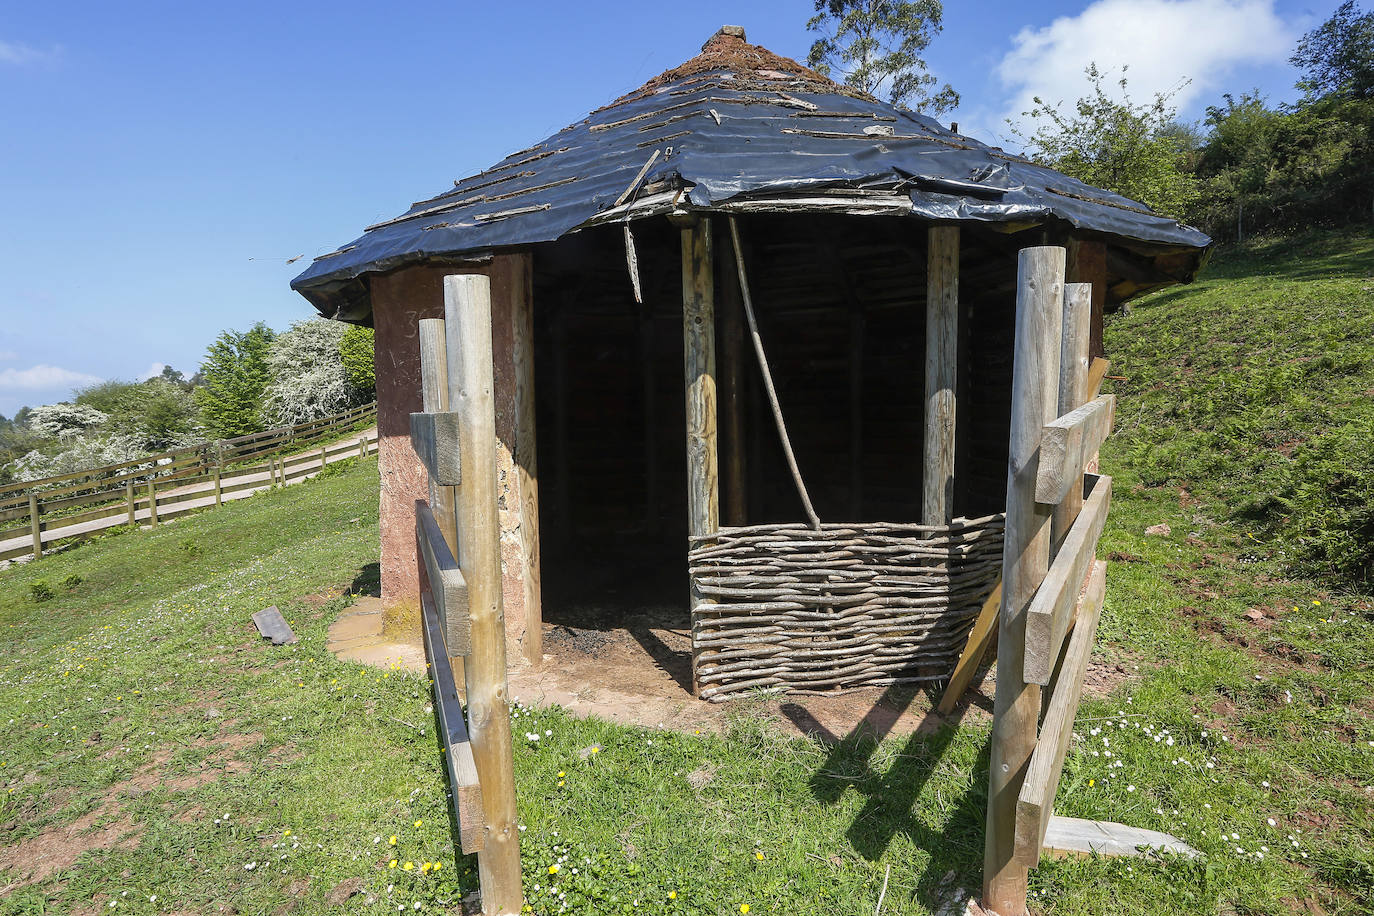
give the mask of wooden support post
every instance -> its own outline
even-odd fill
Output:
[[[526,256],[517,260],[518,293],[513,296],[511,320],[515,407],[515,438],[512,455],[518,485],[519,501],[517,515],[524,611],[524,630],[521,640],[521,655],[532,666],[542,661],[542,596],[536,418],[533,279],[531,259]]]
[[[136,525],[136,507],[135,486],[131,479],[126,482],[126,501],[127,507],[128,523],[131,527]]]
[[[327,465],[327,446],[321,446],[320,453],[321,471],[323,471]]]
[[[1092,285],[1085,283],[1066,283],[1064,291],[1057,415],[1062,417],[1089,401],[1087,392],[1091,327]],[[1078,477],[1080,484],[1076,486],[1071,485],[1065,499],[1054,512],[1052,523],[1052,551],[1056,553],[1063,539],[1082,507],[1083,499],[1080,473]]]
[[[367,442],[366,437],[360,437],[358,441],[359,447],[359,459],[362,460],[366,458],[367,452]]]
[[[1024,248],[1019,255],[1007,498],[1003,564],[1003,600],[1000,616],[985,850],[983,907],[1002,916],[1026,916],[1028,869],[1015,860],[1015,825],[1018,794],[1036,744],[1037,722],[1041,704],[1040,686],[1026,683],[1024,673],[1026,611],[1045,575],[1049,564],[1051,507],[1035,503],[1038,454],[1043,426],[1055,418],[1058,396],[1060,340],[1063,310],[1064,249],[1056,247]]]
[[[1089,352],[1091,357],[1101,357],[1105,355],[1103,340],[1103,327],[1107,282],[1107,255],[1105,241],[1072,239],[1068,243],[1066,258],[1066,281],[1091,284],[1092,288],[1089,324]]]
[[[688,535],[695,537],[714,533],[719,526],[717,455],[717,415],[713,278],[711,225],[707,219],[701,219],[681,229],[682,278],[688,505]],[[699,695],[700,686],[696,681],[699,656],[693,631],[693,691]],[[690,598],[692,608],[709,601],[692,586]]]
[[[157,508],[156,499],[156,478],[151,478],[148,483],[148,492],[150,515],[150,525],[155,528],[158,524]]]
[[[35,559],[41,558],[42,552],[41,532],[42,528],[40,515],[41,507],[36,490],[31,490],[29,494],[29,513],[33,555]]]
[[[217,463],[214,470],[214,480],[215,502],[217,507],[222,505],[222,469],[221,464]]]
[[[952,520],[955,449],[958,343],[958,284],[960,231],[958,227],[931,226],[928,237],[925,382],[925,431],[922,504],[922,521],[928,525],[946,525]]]
[[[726,526],[741,526],[746,524],[745,500],[744,393],[743,351],[746,335],[740,289],[735,276],[736,269],[732,250],[727,245],[719,259],[718,275],[720,330],[719,400],[721,427],[721,516]]]
[[[484,915],[520,914],[523,904],[509,709],[507,695],[506,635],[503,614],[495,423],[490,280],[481,275],[452,275],[444,278],[446,355],[448,370],[450,409],[460,414],[463,433],[459,446],[464,478],[456,508],[459,529],[464,533],[458,556],[469,590],[472,650],[465,663],[466,694],[471,739],[482,790],[487,834],[478,862]]]

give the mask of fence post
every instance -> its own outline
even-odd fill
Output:
[[[323,471],[327,464],[327,446],[321,446],[320,451],[321,471]]]
[[[507,683],[505,631],[502,600],[502,578],[497,507],[497,481],[490,278],[478,275],[452,275],[444,277],[449,408],[460,415],[460,465],[464,472],[456,512],[462,537],[460,562],[468,584],[470,600],[471,650],[465,665],[466,696],[474,757],[481,785],[487,834],[485,846],[478,859],[483,914],[520,914],[523,906]]]
[[[217,507],[222,505],[222,464],[217,462],[214,472],[215,503]]]
[[[148,481],[148,488],[150,515],[150,523],[152,527],[158,526],[158,520],[155,488],[156,484],[155,476]]]
[[[31,490],[29,494],[29,503],[30,525],[33,544],[33,554],[35,559],[41,558],[42,552],[41,535],[40,506],[36,490]]]
[[[131,527],[136,526],[136,502],[134,481],[128,480],[126,483],[126,498],[128,519],[128,523]]]
[[[1005,916],[1026,916],[1028,868],[1015,860],[1015,822],[1018,797],[1036,742],[1041,700],[1039,685],[1026,683],[1024,675],[1026,612],[1049,566],[1052,507],[1034,501],[1042,427],[1057,416],[1065,249],[1050,246],[1024,248],[1019,253],[1006,516],[1004,533],[1002,606],[1000,610],[996,686],[990,762],[984,873],[983,908]]]
[[[365,437],[360,437],[358,441],[359,445],[359,459],[362,460],[366,458],[367,452],[367,443]]]

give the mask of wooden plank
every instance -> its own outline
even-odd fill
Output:
[[[1057,413],[1062,417],[1093,399],[1087,393],[1088,374],[1090,359],[1088,350],[1090,332],[1091,284],[1066,283],[1064,295],[1060,360],[1060,370]],[[1054,511],[1051,530],[1052,552],[1057,551],[1066,533],[1081,509],[1083,499],[1080,467],[1080,486],[1076,488],[1070,485]],[[1045,461],[1042,441],[1041,463]]]
[[[1038,743],[1029,765],[1018,795],[1016,814],[1016,858],[1024,867],[1033,868],[1038,864],[1041,845],[1052,812],[1055,795],[1070,739],[1105,594],[1105,562],[1094,563],[1083,589],[1077,594],[1074,632],[1065,655],[1057,685],[1045,713]]]
[[[29,491],[29,508],[30,530],[33,555],[35,559],[42,558],[42,538],[41,507],[36,491]]]
[[[681,253],[684,353],[684,368],[689,536],[704,536],[719,528],[719,486],[717,462],[717,404],[711,223],[706,219],[700,219],[681,229]],[[699,657],[694,628],[692,665],[694,693],[700,692],[696,681]],[[692,583],[689,608],[710,602]]]
[[[1200,852],[1172,835],[1158,831],[1133,827],[1117,823],[1056,816],[1051,816],[1044,839],[1042,852],[1054,858],[1064,858],[1072,856],[1139,857],[1169,853],[1191,859],[1201,857]]]
[[[1025,677],[1028,683],[1044,685],[1048,683],[1072,618],[1078,587],[1091,567],[1110,506],[1112,480],[1109,476],[1091,476],[1092,489],[1078,517],[1066,536],[1059,552],[1027,610],[1025,625]]]
[[[1092,294],[1090,309],[1089,351],[1092,357],[1104,356],[1103,339],[1103,320],[1107,287],[1107,252],[1105,242],[1098,240],[1071,239],[1068,244],[1066,263],[1066,277],[1070,282],[1091,284]]]
[[[502,593],[492,341],[491,294],[489,278],[478,275],[451,275],[444,277],[446,349],[450,408],[459,418],[463,434],[457,438],[466,483],[458,490],[457,514],[462,570],[468,584],[472,648],[465,660],[466,695],[474,757],[482,787],[486,834],[478,865],[484,915],[521,913],[523,906],[507,678],[506,644]]]
[[[956,664],[937,708],[943,716],[952,712],[971,682],[983,658],[995,637],[1002,595],[1002,584],[1000,579],[993,591],[986,600],[970,632],[967,643]]]
[[[928,230],[926,323],[924,462],[922,480],[922,521],[928,525],[946,525],[952,519],[955,451],[958,344],[959,227],[933,226]]]
[[[426,469],[432,481],[439,486],[460,486],[462,481],[458,442],[460,433],[458,417],[450,412],[437,413],[411,413],[410,418],[410,429],[412,448]]]
[[[471,649],[471,629],[468,586],[457,561],[453,557],[439,524],[427,502],[418,502],[416,508],[416,524],[417,544],[440,620],[443,624],[444,641],[453,656],[466,656]]]
[[[998,654],[993,729],[991,741],[983,894],[983,908],[1009,916],[1026,913],[1028,869],[1015,859],[1016,804],[1024,772],[1035,749],[1040,708],[1040,687],[1025,680],[1026,612],[1049,566],[1051,508],[1035,503],[1035,482],[1042,427],[1056,415],[1062,311],[1064,250],[1056,247],[1031,247],[1019,252],[1006,515],[1003,556],[1004,595],[999,618]]]
[[[1084,467],[1097,451],[1110,433],[1114,419],[1115,395],[1101,395],[1044,426],[1037,473],[1035,497],[1038,502],[1055,506],[1063,501],[1077,483],[1081,488]]]
[[[482,793],[474,756],[450,658],[451,648],[444,643],[443,626],[429,594],[422,594],[422,629],[435,700],[434,706],[450,788],[452,810],[459,829],[459,844],[462,852],[468,854],[481,851],[485,847],[486,831]]]
[[[1110,361],[1101,357],[1094,357],[1090,364],[1086,386],[1086,395],[1088,399],[1096,398],[1099,393],[1107,372],[1110,366]]]
[[[273,605],[253,614],[252,619],[261,636],[270,640],[275,645],[291,644],[297,642],[297,637],[277,607]]]

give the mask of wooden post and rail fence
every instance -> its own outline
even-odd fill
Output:
[[[429,499],[416,502],[417,552],[422,573],[421,610],[423,631],[460,849],[477,855],[483,916],[505,916],[522,912],[523,898],[506,673],[507,668],[499,533],[490,280],[480,275],[451,275],[444,278],[445,318],[419,321],[424,413],[411,414],[411,442],[429,476]],[[467,704],[466,716],[460,700],[455,672],[460,659]]]
[[[341,431],[375,420],[377,406],[375,402],[305,423],[176,449],[104,466],[31,481],[0,484],[0,527],[0,553],[0,561],[30,554],[36,558],[56,542],[91,535],[120,524],[137,525],[141,519],[154,526],[167,517],[245,495],[263,486],[262,473],[274,484],[302,478],[343,457],[365,456],[376,451],[375,434],[322,445],[341,436]],[[301,446],[312,446],[306,453],[285,454]]]

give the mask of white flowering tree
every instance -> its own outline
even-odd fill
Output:
[[[340,346],[348,326],[343,323],[321,319],[296,322],[289,330],[274,340],[267,358],[269,381],[264,398],[263,411],[270,425],[293,425],[337,413],[363,401],[366,394],[351,383],[340,354]]]
[[[29,428],[39,435],[61,439],[84,435],[108,422],[107,414],[91,406],[63,402],[34,408],[29,413],[26,421]]]

